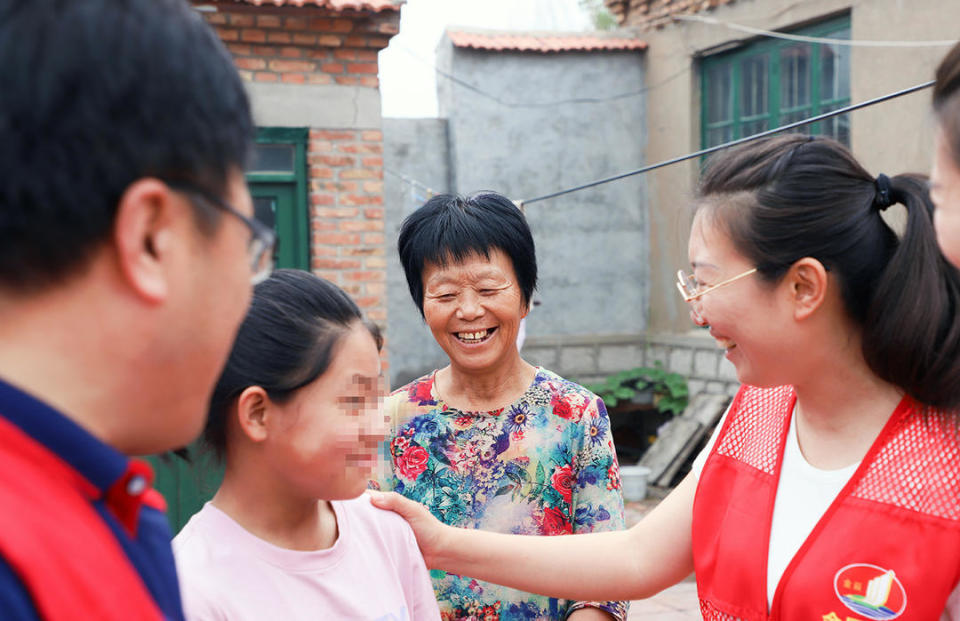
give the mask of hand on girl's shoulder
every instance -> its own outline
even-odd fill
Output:
[[[413,538],[413,532],[410,526],[399,514],[381,509],[372,504],[371,495],[365,492],[355,499],[345,501],[341,501],[347,509],[359,519],[375,527],[387,537],[406,538],[408,535]]]

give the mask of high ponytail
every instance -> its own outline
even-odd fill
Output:
[[[924,403],[939,407],[960,407],[960,327],[955,316],[960,298],[960,273],[941,255],[933,228],[932,209],[924,177],[913,175],[874,179],[843,145],[831,139],[788,135],[757,140],[721,153],[711,161],[701,180],[699,208],[708,208],[726,229],[735,247],[757,267],[759,277],[767,283],[777,283],[797,260],[806,257],[816,258],[836,277],[847,314],[861,327],[863,356],[874,373]],[[908,215],[905,233],[900,240],[880,215],[881,210],[894,203],[904,204]]]
[[[933,206],[928,195],[926,179],[919,175],[901,175],[891,179],[892,193],[896,201],[906,206],[907,222],[903,236],[876,286],[863,329],[863,353],[868,364],[878,376],[900,387],[923,403],[939,406],[960,406],[960,324],[957,320],[957,311],[960,300],[960,278],[956,269],[945,258],[938,247],[932,219]]]

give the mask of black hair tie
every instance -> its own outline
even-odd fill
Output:
[[[881,173],[877,177],[875,181],[876,192],[873,203],[874,207],[882,211],[895,203],[893,196],[890,178],[886,175]]]

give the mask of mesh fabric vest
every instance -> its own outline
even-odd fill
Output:
[[[792,386],[763,389],[745,386],[738,393],[701,475],[693,505],[693,550],[702,613],[705,620],[806,620],[845,621],[867,619],[937,620],[960,577],[960,436],[956,414],[926,407],[907,397],[902,400],[861,463],[784,571],[769,611],[767,604],[767,562],[771,522],[785,444],[796,397]]]

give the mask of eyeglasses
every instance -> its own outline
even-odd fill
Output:
[[[255,285],[265,280],[272,273],[274,265],[274,256],[277,240],[276,235],[272,228],[253,218],[248,217],[222,199],[202,189],[188,184],[167,182],[168,186],[177,191],[192,195],[236,217],[247,226],[251,233],[251,239],[248,246],[248,252],[251,260],[252,282]]]
[[[678,282],[676,283],[679,291],[685,302],[689,303],[700,298],[707,293],[716,289],[732,283],[740,279],[757,272],[757,268],[753,268],[747,271],[714,285],[701,290],[700,284],[694,276],[688,274],[682,270],[677,271]]]

